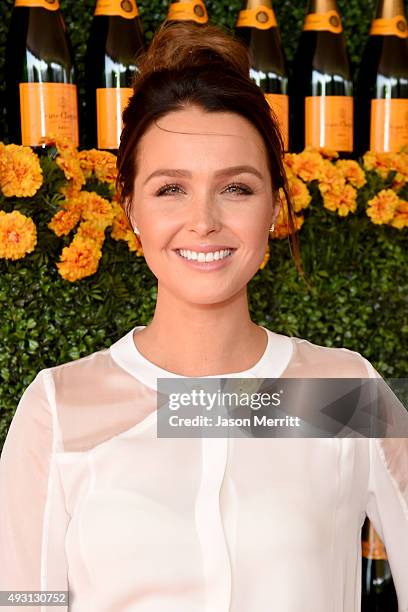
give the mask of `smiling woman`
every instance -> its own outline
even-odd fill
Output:
[[[258,270],[279,209],[278,189],[286,190],[288,225],[293,225],[293,213],[282,162],[282,143],[275,121],[260,89],[249,78],[247,53],[242,45],[217,27],[174,22],[160,28],[141,61],[133,96],[126,110],[118,160],[120,195],[132,226],[139,234],[147,264],[159,281],[154,319],[146,326],[136,325],[109,347],[77,360],[41,370],[22,396],[6,439],[0,463],[0,591],[69,591],[69,612],[361,612],[361,528],[368,515],[386,546],[401,611],[408,610],[408,523],[407,438],[400,437],[399,424],[408,432],[406,412],[391,420],[395,428],[382,438],[361,436],[352,428],[350,392],[343,407],[332,420],[325,404],[316,416],[316,403],[302,382],[308,378],[366,378],[375,383],[381,377],[361,354],[344,348],[331,348],[269,330],[250,320],[247,284]],[[185,422],[160,436],[159,417],[166,417],[170,390],[195,399],[197,388],[231,390],[250,397],[271,379],[278,385],[276,391],[295,389],[279,412],[260,413],[255,429],[239,405],[233,419],[223,419],[218,400],[209,406],[192,401],[183,403]],[[211,435],[216,423],[233,420],[235,435]],[[297,265],[296,236],[294,231],[290,236]],[[323,423],[330,429],[331,437],[317,426]],[[194,433],[195,421],[200,423],[201,436]],[[294,429],[299,420],[307,427]]]

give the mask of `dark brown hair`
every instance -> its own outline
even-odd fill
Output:
[[[228,112],[237,113],[252,123],[264,140],[272,182],[272,189],[275,197],[281,187],[286,197],[288,217],[285,221],[288,225],[291,250],[298,272],[303,276],[298,236],[296,229],[295,213],[290,194],[283,162],[283,143],[278,124],[261,90],[249,76],[250,58],[246,46],[234,35],[213,24],[200,25],[190,22],[165,21],[156,32],[147,50],[143,51],[136,59],[139,71],[133,83],[134,92],[123,114],[123,127],[117,161],[118,174],[117,185],[121,201],[128,218],[137,168],[136,159],[138,142],[151,123],[170,112],[195,105],[208,112]]]

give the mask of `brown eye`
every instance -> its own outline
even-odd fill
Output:
[[[227,189],[234,188],[236,188],[242,193],[240,194],[249,195],[253,193],[251,189],[245,185],[236,183],[235,183],[228,186]],[[235,191],[236,194],[237,192],[239,196],[239,192]]]
[[[179,187],[179,185],[175,184],[167,184],[162,187],[157,191],[156,196],[160,196],[164,194],[169,193],[169,190],[172,189],[176,188],[177,190]],[[173,190],[171,193],[175,193]]]

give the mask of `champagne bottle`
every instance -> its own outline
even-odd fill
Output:
[[[288,83],[288,77],[285,57],[282,49],[279,30],[275,15],[272,7],[271,0],[244,0],[243,8],[239,13],[236,24],[236,34],[248,47],[251,60],[250,76],[263,91],[266,99],[277,117],[281,130],[285,150],[288,150],[289,114]]]
[[[398,612],[398,604],[395,590],[385,548],[374,528],[371,522],[366,517],[362,532],[362,612]]]
[[[404,11],[403,0],[378,0],[376,12],[360,65],[357,89],[357,118],[356,126],[357,132],[358,151],[361,155],[368,150],[379,152],[395,152],[408,145],[408,29]]]
[[[335,0],[310,0],[298,49],[295,57],[293,73],[290,83],[292,130],[293,138],[291,149],[297,152],[308,146],[319,148],[325,147],[336,150],[345,157],[351,156],[353,149],[353,87],[350,69],[350,64],[346,48],[341,20]]]
[[[58,0],[15,0],[6,47],[6,79],[9,137],[12,142],[35,147],[44,147],[44,139],[54,135],[66,138],[77,147],[79,143],[77,90],[75,82],[75,71],[72,50],[63,18],[61,14]]]
[[[143,49],[143,30],[135,0],[97,0],[87,48],[86,67],[86,77],[88,129],[88,142],[90,146],[115,152],[119,146],[122,127],[122,113],[132,93],[132,80],[137,71],[137,56]]]
[[[166,21],[180,21],[185,20],[194,22],[198,24],[204,24],[208,22],[208,16],[205,4],[203,0],[174,0],[169,6]]]

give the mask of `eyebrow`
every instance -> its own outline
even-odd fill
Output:
[[[238,165],[224,168],[215,172],[214,174],[216,177],[221,176],[229,176],[242,173],[251,173],[255,175],[262,180],[263,176],[257,169],[252,166],[248,165]],[[184,177],[191,178],[192,175],[190,171],[182,169],[158,169],[149,175],[142,185],[144,185],[150,180],[154,177],[159,176]]]

